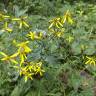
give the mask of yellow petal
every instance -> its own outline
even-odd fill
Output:
[[[26,46],[25,49],[26,54],[27,53],[31,52],[31,49],[30,48]]]
[[[33,41],[34,39],[34,35],[36,35],[32,32],[28,32],[30,33],[26,35],[31,38]]]
[[[16,21],[20,21],[22,19],[18,18],[14,18],[11,20]]]
[[[86,64],[90,64],[90,60],[89,60],[84,63]]]
[[[10,16],[5,15],[2,17],[6,18],[10,18]]]
[[[90,63],[91,64],[95,66],[96,64],[96,62],[92,60]]]
[[[66,21],[67,20],[66,15],[62,20],[63,25]]]
[[[62,28],[63,26],[63,24],[62,23],[58,21],[58,23]]]
[[[26,41],[25,44],[28,44],[29,42],[30,41]]]
[[[29,77],[25,76],[25,82],[27,82],[28,78]]]
[[[30,27],[29,26],[24,20],[23,23],[26,27]]]
[[[48,29],[52,28],[53,24],[54,25],[54,21],[53,23],[52,22],[48,28],[50,28]]]
[[[12,59],[11,58],[11,62],[15,63],[13,64],[18,64],[18,62],[16,60]]]
[[[19,54],[17,51],[16,53],[15,53],[9,57],[13,58],[17,57]]]
[[[14,68],[19,69],[19,66],[13,66]]]
[[[8,22],[5,22],[4,26],[5,30],[8,26]]]
[[[91,57],[86,56],[87,59],[91,59]]]
[[[40,72],[40,76],[43,76],[42,72]]]
[[[25,59],[23,54],[20,54],[20,59],[21,59],[20,63],[20,67],[22,64],[22,62],[23,64]]]
[[[6,28],[6,31],[11,32],[12,32],[12,29],[10,28]]]
[[[59,28],[60,28],[58,24],[56,22],[56,27]]]
[[[0,54],[6,57],[7,56],[4,52],[0,52]]]
[[[21,21],[19,27],[21,29],[23,24]]]
[[[73,19],[72,21],[71,17],[68,17],[68,22],[71,24],[73,24]]]
[[[63,33],[59,32],[55,34],[59,37],[61,37],[62,34]]]
[[[9,60],[7,59],[9,58],[5,57],[0,60],[4,61]]]

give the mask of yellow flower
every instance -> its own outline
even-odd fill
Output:
[[[41,77],[45,71],[42,69],[42,62],[31,62],[27,64],[27,70],[30,70],[28,71],[34,73],[34,75],[40,74]]]
[[[2,21],[6,19],[9,19],[11,17],[7,15],[0,14],[0,21]]]
[[[58,37],[62,37],[63,34],[65,29],[63,28],[62,27],[59,31],[55,32],[56,36]]]
[[[69,37],[65,39],[70,43],[74,40],[74,37],[70,36],[67,36]]]
[[[59,37],[63,36],[62,35],[62,32],[56,32],[56,36]]]
[[[59,28],[63,27],[63,24],[61,22],[61,18],[55,18],[49,21],[50,24],[49,29],[53,27]]]
[[[34,68],[35,74],[40,74],[41,77],[45,71],[41,68],[42,66],[42,62],[38,62],[38,64],[37,62],[35,66],[34,64]]]
[[[39,32],[39,33],[35,35],[35,39],[42,39],[43,35],[42,32]]]
[[[26,55],[32,51],[27,45],[29,42],[30,41],[25,41],[27,42],[23,42],[19,44],[17,44],[17,47],[19,47],[18,52],[19,56],[20,54],[21,63],[20,64],[24,63],[24,60],[28,58],[27,57]]]
[[[15,68],[19,71],[19,75],[21,76],[25,76],[24,77],[26,83],[28,79],[34,80],[33,79],[33,77],[32,77],[34,74],[34,72],[30,72],[29,67],[31,65],[26,65],[28,66],[14,66],[14,68]]]
[[[23,52],[27,53],[31,52],[31,49],[26,45],[30,42],[28,41],[24,42],[23,42],[19,44],[16,45],[20,48],[18,50],[22,53]]]
[[[63,17],[62,21],[63,25],[67,20],[68,23],[73,24],[73,20],[69,11],[68,9],[67,11]]]
[[[19,23],[19,27],[20,29],[24,26],[29,28],[29,26],[26,22],[25,19],[26,21],[27,16],[23,16],[25,17],[18,18],[14,18],[11,20],[16,21]]]
[[[39,74],[41,77],[45,71],[42,69],[42,62],[26,62],[21,66],[14,66],[14,68],[18,69],[20,76],[24,76],[25,82],[29,79],[33,80],[33,76],[35,76]],[[27,66],[24,65],[25,63],[26,65]]]
[[[29,37],[30,37],[33,41],[35,37],[35,33],[30,31],[27,35]]]
[[[92,65],[90,64],[95,65],[96,63],[96,58],[94,57],[92,57],[86,56],[87,60],[85,63],[85,64],[89,64]]]
[[[81,44],[81,50],[85,50],[85,49],[89,47],[83,44]]]
[[[20,74],[20,76],[23,75],[26,83],[28,79],[29,79],[33,80],[32,75],[33,77],[34,73],[30,73],[28,69],[26,68],[28,67],[21,67]]]
[[[52,32],[52,34],[58,37],[62,37],[63,34],[65,30],[64,28],[60,28],[60,29],[56,31],[52,29],[48,30],[51,32]]]
[[[26,83],[28,79],[29,79],[33,80],[32,75],[33,74],[25,74],[25,81]]]
[[[4,56],[1,60],[4,61],[11,61],[13,63],[18,64],[18,62],[13,58],[16,58],[18,55],[18,53],[16,53],[10,56],[6,55],[4,52],[0,52],[0,54]]]
[[[31,31],[26,35],[29,37],[33,40],[36,39],[41,39],[43,35],[42,36],[42,32],[39,32],[37,35],[35,32],[31,32]]]
[[[11,32],[12,32],[12,29],[8,27],[8,23],[7,20],[4,24],[4,28],[2,29],[3,33],[4,31]]]

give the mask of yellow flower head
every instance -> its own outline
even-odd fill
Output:
[[[42,69],[42,62],[26,62],[21,66],[14,66],[14,68],[18,69],[20,76],[24,76],[25,82],[29,79],[33,80],[33,76],[35,76],[39,74],[41,77],[45,71],[45,70]],[[25,64],[27,65],[24,65]]]
[[[17,18],[13,18],[12,21],[17,21],[19,23],[19,27],[20,29],[24,26],[29,28],[29,26],[26,22],[27,16],[23,16],[25,17]]]
[[[27,53],[31,52],[31,49],[26,45],[30,42],[29,41],[23,42],[19,44],[16,45],[20,48],[19,49],[18,51],[22,53],[22,52]]]
[[[17,47],[19,47],[18,52],[18,54],[20,55],[21,61],[21,65],[23,63],[25,59],[27,59],[26,55],[32,51],[27,45],[29,42],[30,41],[25,41],[27,42],[23,42],[19,44],[17,44]]]
[[[39,32],[37,35],[36,32],[32,32],[30,31],[27,35],[30,39],[34,40],[35,39],[39,40],[42,39],[43,35],[42,32]]]
[[[56,32],[56,36],[59,37],[61,37],[63,33],[61,32]]]
[[[73,24],[73,19],[72,18],[69,10],[67,10],[67,11],[63,17],[62,21],[63,25],[67,20],[68,23]]]
[[[34,40],[35,36],[35,33],[30,31],[27,35],[29,38],[30,36],[30,39]]]
[[[70,43],[74,40],[74,37],[73,36],[69,36],[65,39]]]
[[[3,15],[1,12],[0,14],[0,21],[2,21],[10,18],[11,17],[7,15]]]
[[[49,21],[50,24],[49,29],[53,27],[59,28],[63,27],[63,24],[61,22],[61,18],[55,18]]]
[[[65,29],[63,28],[62,27],[59,31],[55,32],[55,35],[58,37],[62,37],[64,33]]]
[[[6,21],[5,20],[4,27],[2,30],[3,32],[6,31],[8,32],[12,32],[12,29],[8,27],[8,22]]]
[[[45,71],[42,69],[42,62],[29,62],[28,64],[27,62],[26,70],[31,73],[34,73],[34,75],[40,74],[41,77]]]
[[[18,63],[15,59],[18,55],[18,53],[16,53],[10,56],[5,54],[4,52],[0,52],[0,54],[4,56],[1,60],[4,61],[11,61],[13,63],[18,64]]]
[[[35,38],[40,40],[41,38],[42,40],[43,34],[44,33],[40,32],[36,34],[35,37]]]
[[[94,57],[92,57],[86,56],[87,62],[86,60],[85,64],[95,65],[96,63],[96,58]]]
[[[21,67],[20,72],[20,77],[22,74],[25,78],[24,77],[25,81],[26,83],[28,79],[29,79],[33,80],[32,75],[33,77],[34,73],[30,73],[27,67]]]
[[[34,70],[36,75],[37,74],[39,73],[41,77],[45,71],[41,68],[42,66],[42,62],[37,62],[39,63],[36,63]]]

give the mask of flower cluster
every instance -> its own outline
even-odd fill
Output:
[[[57,18],[54,18],[48,22],[50,23],[49,27],[48,27],[49,31],[51,31],[53,35],[57,36],[57,37],[62,37],[63,34],[64,34],[64,31],[65,31],[64,24],[68,22],[69,24],[73,24],[75,22],[73,20],[71,14],[69,10],[67,10],[67,12],[64,14],[64,16],[58,17]],[[69,44],[71,40],[68,40],[69,41]],[[70,39],[69,37],[68,39]],[[70,36],[69,36],[70,37]]]
[[[0,53],[3,57],[2,56],[1,61],[5,61],[10,64],[16,64],[12,66],[20,71],[19,72],[20,76],[23,75],[25,77],[25,81],[29,80],[27,79],[32,79],[33,74],[34,75],[38,75],[39,73],[41,77],[42,76],[44,71],[41,67],[42,67],[42,62],[31,62],[26,65],[25,62],[25,61],[29,62],[28,61],[27,55],[32,52],[32,49],[27,45],[31,42],[27,41],[19,43],[16,42],[16,40],[13,40],[13,43],[16,45],[17,49],[17,51],[13,54],[9,55],[5,54],[7,53],[1,52]],[[26,21],[27,17],[28,16],[21,16],[17,18],[15,18],[17,17],[13,18],[10,16],[2,14],[0,14],[0,23],[3,27],[1,31],[4,32],[12,32],[13,30],[14,29],[10,28],[13,27],[14,24],[17,24],[18,28],[21,29],[24,27],[29,28],[29,23],[28,25]],[[42,32],[39,32],[38,34],[34,32],[31,32],[31,31],[27,34],[27,38],[28,37],[33,40],[37,39],[40,40],[41,40],[42,36],[43,36]],[[11,27],[9,26],[11,25]]]
[[[19,70],[20,76],[24,76],[25,80],[25,82],[29,79],[33,80],[33,77],[37,75],[43,76],[44,71],[45,72],[42,68],[42,62],[24,62],[24,65],[22,66],[14,66],[15,68]]]
[[[25,78],[25,81],[29,80],[27,79],[31,79],[33,78],[32,76],[40,74],[41,77],[45,71],[42,68],[42,62],[34,62],[35,60],[27,64],[26,65],[25,61],[28,62],[29,62],[28,60],[28,56],[26,56],[32,52],[32,49],[27,45],[31,42],[27,40],[24,42],[20,41],[20,43],[16,42],[16,40],[13,40],[13,42],[16,48],[17,48],[17,52],[16,50],[13,54],[7,54],[3,52],[0,52],[0,55],[2,55],[1,61],[4,61],[8,63],[8,64],[12,64],[13,67],[19,70],[17,70],[19,73],[21,77],[22,74]],[[10,17],[12,16],[3,15],[5,14],[0,14],[0,23],[3,27],[1,31],[4,32],[10,32],[15,31],[11,28],[15,23],[18,27],[18,28],[22,30],[23,27],[25,27],[29,29],[29,24],[26,22],[27,16],[21,16],[17,18],[16,17],[14,18]],[[38,34],[34,32],[31,32],[31,31],[27,34],[27,38],[28,37],[33,40],[41,40],[43,36],[42,32],[39,32]],[[9,26],[11,23],[11,27]]]
[[[0,54],[4,56],[1,60],[6,61],[10,62],[8,61],[10,61],[16,64],[20,63],[21,66],[23,64],[25,59],[27,59],[27,54],[31,52],[31,49],[26,45],[30,42],[28,41],[25,42],[22,42],[16,45],[18,48],[17,52],[10,56],[5,54],[4,52],[0,52]],[[20,62],[17,62],[14,58],[18,57],[16,56],[20,57]]]
[[[87,64],[94,65],[95,67],[96,63],[96,57],[92,56],[86,56],[86,60],[85,64]]]
[[[8,63],[11,62],[17,64],[19,63],[14,59],[17,57],[18,53],[16,53],[12,55],[8,55],[3,52],[0,52],[0,54],[4,56],[1,60],[3,61],[7,61]]]
[[[28,27],[29,29],[29,26],[26,22],[25,20],[27,19],[27,16],[22,16],[19,18],[13,18],[12,21],[16,21],[19,25],[20,30],[23,26],[25,27]]]
[[[12,16],[5,15],[1,13],[0,14],[0,23],[2,26],[2,27],[1,31],[4,32],[12,32],[13,30],[12,26],[15,25],[13,23],[17,22],[19,25],[19,29],[22,29],[23,26],[29,28],[29,23],[28,25],[26,21],[27,17],[28,16],[23,16],[16,18],[10,17]]]
[[[13,67],[18,68],[20,75],[21,77],[21,75],[25,76],[25,82],[26,80],[27,82],[28,78],[32,79],[32,76],[39,74],[40,74],[41,77],[43,74],[43,72],[46,72],[41,68],[42,66],[42,62],[36,62],[38,63],[34,62],[31,62],[26,64],[25,61],[27,61],[27,55],[33,50],[29,49],[31,48],[26,45],[30,42],[28,41],[24,42],[22,42],[18,44],[15,45],[19,48],[18,49],[17,52],[12,55],[8,55],[3,52],[0,52],[0,54],[4,56],[1,60],[3,61],[7,61],[9,64],[9,62],[12,63],[17,64]],[[19,59],[21,60],[18,60]]]

